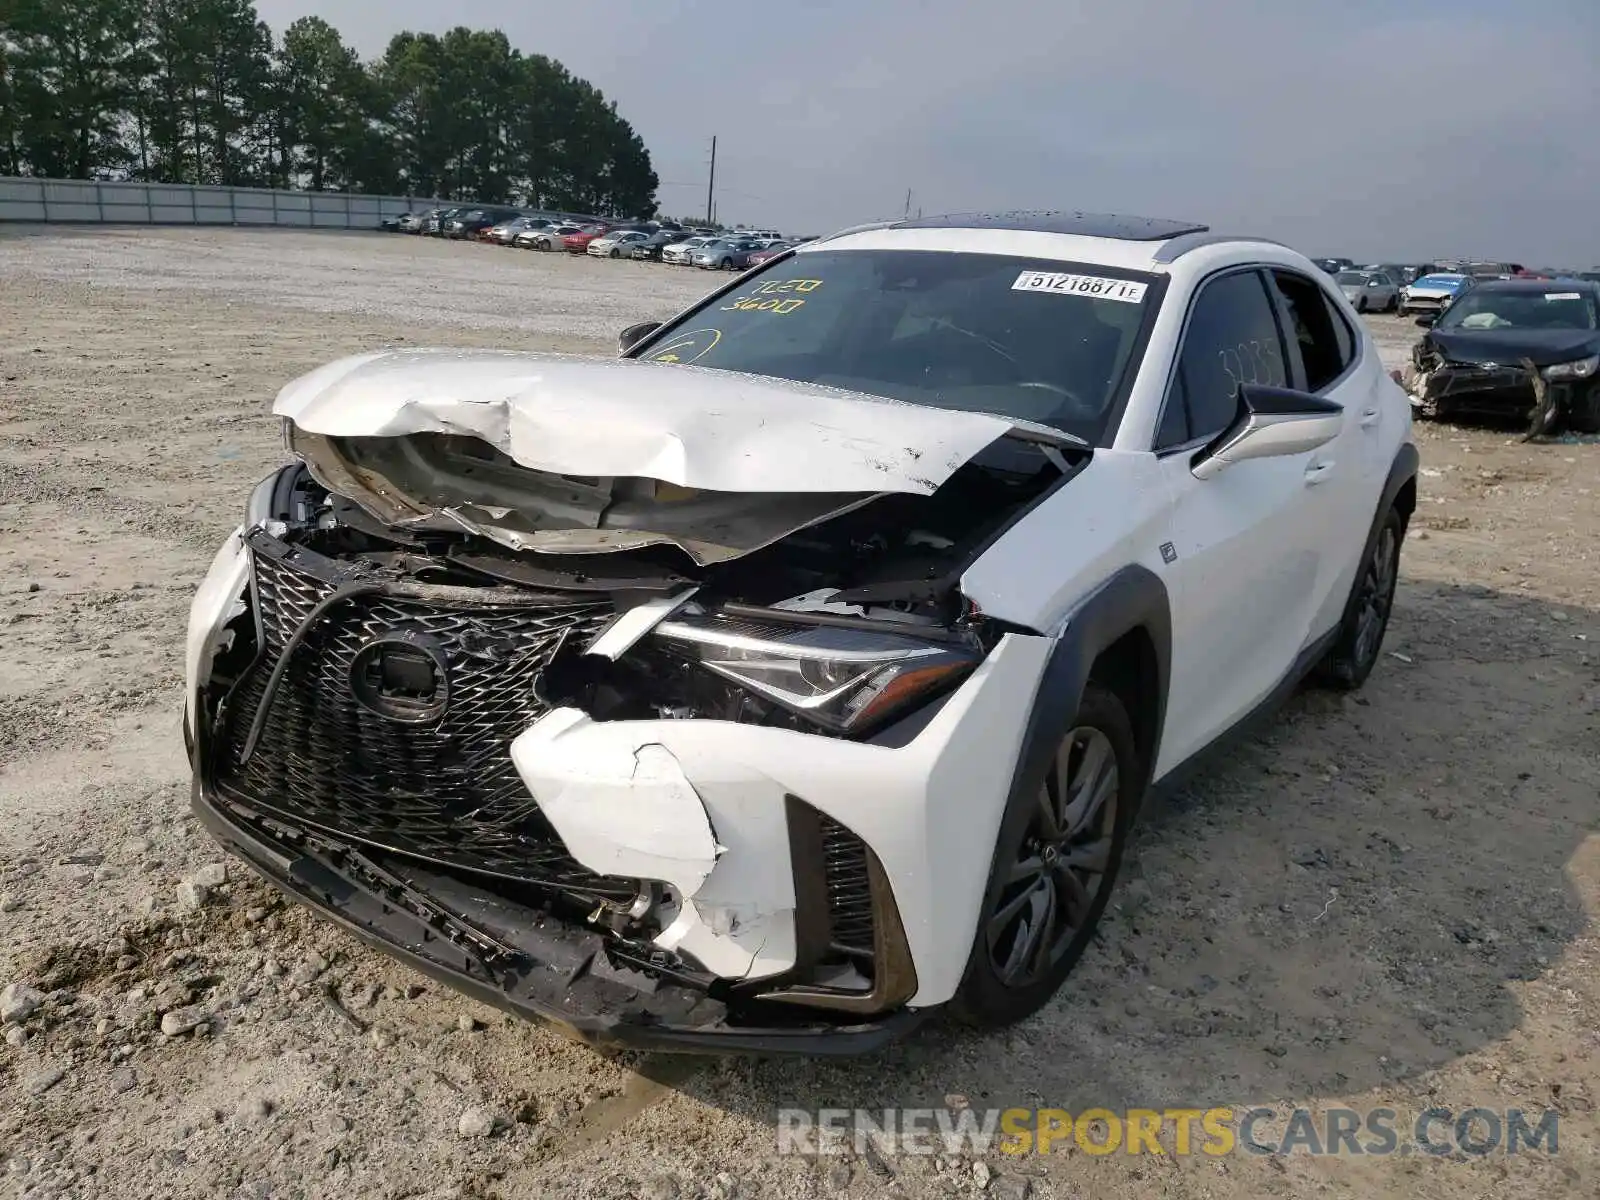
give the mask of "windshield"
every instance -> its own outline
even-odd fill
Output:
[[[1451,289],[1458,288],[1463,281],[1463,276],[1435,274],[1425,276],[1416,281],[1414,286],[1418,288],[1432,288]]]
[[[1347,271],[1338,273],[1335,280],[1342,285],[1363,285],[1366,281],[1367,276],[1358,272],[1351,272]]]
[[[758,374],[855,390],[933,407],[996,413],[1054,426],[1091,442],[1099,439],[1150,308],[1147,292],[1156,277],[1135,272],[997,255],[919,251],[810,251],[787,259],[688,314],[641,352],[643,358]]]
[[[1596,302],[1591,295],[1575,291],[1498,291],[1475,289],[1452,304],[1438,322],[1440,328],[1478,329],[1571,330],[1593,330],[1597,328]]]

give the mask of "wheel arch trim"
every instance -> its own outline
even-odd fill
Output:
[[[1357,562],[1358,577],[1374,550],[1386,516],[1408,485],[1414,485],[1419,473],[1420,455],[1414,443],[1407,441],[1401,445],[1392,462],[1377,504]],[[1353,586],[1335,630],[1349,620],[1357,602],[1360,588]],[[1414,494],[1410,508],[1402,511],[1403,521],[1408,524],[1415,506]]]
[[[1171,652],[1171,608],[1166,586],[1154,572],[1138,564],[1122,567],[1074,607],[1058,630],[1039,682],[1007,796],[1007,805],[1041,776],[1060,737],[1075,714],[1097,658],[1126,635],[1142,628],[1153,647],[1157,680],[1156,695],[1143,699],[1155,708],[1149,716],[1152,737],[1146,754],[1144,786],[1158,757],[1169,687]],[[1142,714],[1129,712],[1137,728]]]

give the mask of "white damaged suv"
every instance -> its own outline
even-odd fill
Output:
[[[590,1039],[661,1048],[819,1053],[868,1050],[941,1008],[987,1026],[1017,1020],[1047,1003],[1091,938],[1146,791],[1313,671],[1340,687],[1358,687],[1378,659],[1417,483],[1408,404],[1346,300],[1306,258],[1282,246],[1181,223],[1085,214],[1035,213],[923,219],[865,227],[806,244],[733,281],[670,322],[630,327],[617,361],[512,352],[391,350],[337,361],[285,386],[275,403],[294,462],[261,483],[195,597],[187,639],[187,726],[196,810],[216,837],[286,892],[416,967],[483,999]]]

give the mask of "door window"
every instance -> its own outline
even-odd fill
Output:
[[[1277,270],[1271,275],[1284,304],[1290,366],[1295,378],[1295,385],[1311,392],[1320,392],[1345,373],[1354,359],[1353,335],[1320,286],[1310,279],[1291,271]]]
[[[1237,416],[1239,387],[1244,383],[1280,387],[1288,386],[1283,344],[1270,296],[1263,278],[1257,271],[1242,271],[1216,278],[1203,286],[1192,309],[1158,432],[1157,450],[1217,435]]]

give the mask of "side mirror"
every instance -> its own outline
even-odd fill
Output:
[[[1436,322],[1438,317],[1434,314],[1427,314],[1416,317],[1414,324],[1418,327],[1423,328],[1431,328]]]
[[[1208,479],[1237,463],[1252,459],[1293,456],[1320,447],[1337,436],[1343,424],[1344,410],[1339,404],[1311,394],[1291,389],[1246,384],[1239,387],[1238,412],[1233,422],[1191,460],[1192,474],[1198,479]]]
[[[634,324],[624,329],[619,335],[619,354],[625,354],[662,326],[660,321],[649,321]]]

